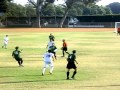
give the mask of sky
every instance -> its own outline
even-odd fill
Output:
[[[103,5],[104,6],[114,2],[119,2],[120,4],[120,0],[101,0],[101,1],[96,4],[99,5]],[[29,1],[27,0],[13,0],[13,2],[19,4],[24,5]],[[62,4],[63,2],[63,0],[59,0],[54,3],[56,4]],[[37,0],[33,0],[35,1]]]

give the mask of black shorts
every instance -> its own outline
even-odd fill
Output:
[[[67,51],[67,47],[63,47],[63,51]]]
[[[22,61],[22,58],[15,58],[16,61]]]
[[[116,32],[119,33],[120,33],[120,29],[119,31]]]
[[[70,69],[76,69],[77,68],[74,62],[68,62],[67,67],[65,68]]]

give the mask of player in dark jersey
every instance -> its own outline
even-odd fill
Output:
[[[52,51],[50,52],[54,54],[55,59],[57,59],[56,54],[57,48],[54,43],[51,44],[53,45],[49,47],[49,50]]]
[[[65,55],[65,51],[67,54],[67,42],[66,44],[65,39],[61,40],[63,41],[63,45],[61,49],[62,49],[63,56],[62,57],[66,56]]]
[[[16,46],[14,51],[12,53],[13,59],[14,57],[17,62],[18,62],[19,66],[24,66],[22,65],[23,61],[22,58],[20,56],[21,51],[20,51],[18,46]]]
[[[66,69],[67,67],[67,81],[69,79],[70,69],[74,69],[73,75],[72,75],[71,79],[74,79],[75,75],[77,72],[77,68],[75,64],[75,62],[78,64],[76,60],[76,56],[75,53],[76,55],[76,50],[74,50],[73,49],[72,54],[69,54],[68,52],[68,58],[67,59],[68,63]]]
[[[54,41],[55,39],[54,35],[50,34],[49,37],[50,42],[51,40]]]

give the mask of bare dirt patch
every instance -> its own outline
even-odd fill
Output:
[[[114,31],[114,28],[0,28],[0,32],[97,32],[110,31]]]

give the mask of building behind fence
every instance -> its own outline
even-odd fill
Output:
[[[80,27],[97,28],[95,27],[100,28],[114,28],[115,26],[115,22],[120,22],[120,15],[105,15],[103,16],[79,16],[71,17],[67,17],[63,25],[63,27],[69,28],[71,27],[75,27],[73,28],[77,27],[82,28]],[[36,27],[37,19],[36,17],[7,17],[4,23],[7,27]],[[63,17],[57,16],[50,16],[45,17],[41,17],[40,23],[41,25],[41,27],[48,28],[55,28],[55,27],[57,28],[62,18]]]

